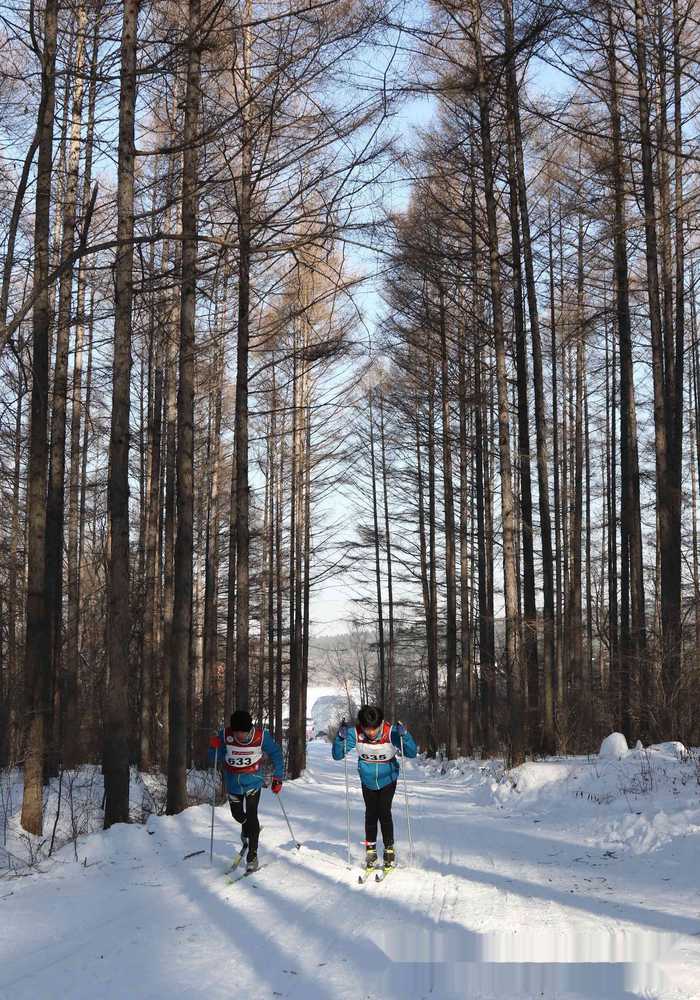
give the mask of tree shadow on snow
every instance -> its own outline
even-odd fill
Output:
[[[602,846],[597,847],[585,842],[568,839],[557,839],[541,834],[532,834],[519,828],[513,829],[503,826],[480,824],[465,829],[463,824],[450,822],[451,817],[445,817],[443,827],[453,826],[454,833],[444,839],[447,850],[456,842],[463,849],[469,842],[470,834],[475,834],[471,842],[471,850],[477,857],[480,853],[480,836],[483,836],[483,855],[492,859],[499,856],[516,865],[520,863],[543,869],[560,873],[570,873],[574,880],[582,880],[586,869],[609,873],[611,879],[624,881],[629,876],[626,866],[634,865],[634,888],[640,891],[646,886],[659,891],[659,879],[652,879],[652,873],[663,866],[665,851],[674,849],[672,844],[663,845],[655,855],[655,863],[650,863],[648,856],[631,855],[620,848],[618,852],[606,852]],[[679,917],[680,921],[687,921],[679,933],[697,933],[700,929],[700,920],[696,924],[689,918]],[[594,897],[604,906],[631,905],[617,902],[617,896],[608,898]],[[447,874],[446,868],[457,869],[460,861],[452,861],[451,851],[449,864],[440,860],[440,873]],[[683,873],[683,886],[687,889],[691,878],[697,878],[696,868]],[[583,897],[562,893],[561,899],[571,905]],[[631,904],[634,912],[664,914]],[[437,863],[434,857],[424,857],[425,867],[434,868]],[[487,879],[490,872],[465,866],[467,871],[478,870]],[[521,880],[523,885],[535,886],[540,884]]]
[[[565,892],[555,888],[492,872],[487,872],[452,861],[448,864],[426,857],[422,862],[425,869],[444,875],[457,876],[469,881],[493,887],[507,893],[516,893],[526,898],[533,897],[569,908],[579,909],[598,917],[626,921],[665,932],[687,935],[697,935],[700,931],[700,920],[614,900],[607,900],[594,896],[583,896]]]

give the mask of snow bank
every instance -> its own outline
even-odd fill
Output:
[[[623,735],[614,733],[602,742],[600,755],[557,757],[529,762],[507,771],[500,760],[476,760],[463,758],[453,761],[421,759],[416,770],[430,780],[436,779],[462,787],[465,802],[478,807],[491,806],[525,818],[531,816],[534,823],[547,822],[576,840],[611,851],[623,849],[635,854],[648,854],[673,839],[700,832],[700,752],[689,751],[678,741],[667,741],[644,749],[640,743],[630,750]]]
[[[645,813],[629,814],[608,824],[604,831],[604,841],[607,847],[617,847],[630,850],[635,854],[647,854],[676,838],[700,833],[700,809],[685,809],[669,815],[662,809],[656,813]]]
[[[493,799],[492,789],[503,777],[505,769],[503,760],[495,758],[479,759],[461,757],[454,760],[446,760],[419,755],[415,762],[409,765],[409,780],[417,775],[422,780],[443,780],[452,784],[462,786],[472,802],[482,804],[492,803]]]
[[[688,751],[684,745],[684,744],[678,741],[670,741],[658,744],[654,744],[649,747],[649,751],[660,752],[675,755],[680,761],[688,757]]]
[[[561,817],[562,827],[578,827],[578,836],[587,843],[607,849],[623,848],[638,854],[648,853],[675,838],[700,833],[700,761],[679,744],[671,742],[657,745],[647,750],[626,750],[622,757],[608,756],[551,759],[543,762],[530,762],[512,770],[493,789],[493,799],[504,808],[530,812],[539,817],[547,815],[550,820]],[[622,742],[612,739],[608,747],[622,751]]]
[[[577,791],[579,786],[572,783],[579,781],[580,761],[569,762],[566,758],[537,762],[528,762],[505,773],[501,781],[491,787],[494,800],[501,805],[517,804],[518,808],[545,807],[548,801],[559,801],[573,791]]]
[[[85,764],[74,770],[65,770],[59,778],[51,778],[44,792],[43,834],[39,837],[27,834],[20,824],[23,789],[23,777],[20,769],[0,771],[0,871],[18,872],[41,863],[67,845],[72,844],[74,857],[83,860],[87,848],[111,851],[110,845],[120,838],[145,837],[145,825],[151,816],[162,816],[165,810],[167,784],[165,774],[140,774],[133,766],[130,771],[129,806],[131,825],[118,824],[103,836],[104,813],[102,807],[104,784],[101,766]],[[188,796],[191,804],[209,803],[211,794],[211,779],[208,773],[192,769],[187,774]]]

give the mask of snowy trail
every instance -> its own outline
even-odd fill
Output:
[[[471,998],[658,997],[664,1000],[700,999],[700,836],[675,838],[648,856],[601,849],[577,824],[479,801],[477,791],[430,776],[418,765],[409,766],[416,863],[413,869],[397,870],[382,884],[357,885],[364,812],[355,768],[350,768],[354,870],[346,868],[346,816],[343,766],[330,761],[330,746],[317,741],[309,746],[309,770],[303,779],[286,785],[282,794],[301,850],[295,850],[275,797],[263,793],[260,873],[229,886],[222,873],[239,835],[226,805],[217,809],[214,867],[208,865],[210,810],[202,805],[175,817],[152,818],[147,827],[120,826],[80,841],[78,865],[69,847],[29,878],[0,882],[0,999],[4,1000],[160,998],[176,996],[230,997],[232,993],[314,1000],[337,998]],[[393,804],[400,864],[407,852],[402,786]],[[202,849],[208,853],[183,861],[184,854]]]

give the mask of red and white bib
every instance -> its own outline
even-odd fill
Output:
[[[386,763],[390,761],[396,756],[397,750],[390,738],[391,730],[391,724],[385,721],[382,726],[380,735],[375,740],[369,740],[360,726],[356,727],[356,737],[357,749],[360,759],[368,763]]]
[[[224,732],[224,760],[225,766],[229,772],[239,774],[256,772],[260,769],[263,753],[262,747],[263,737],[263,728],[256,728],[250,742],[245,744],[238,741],[230,729],[226,728]]]

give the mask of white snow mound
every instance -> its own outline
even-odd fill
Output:
[[[647,749],[624,750],[618,741],[617,748],[621,756],[604,755],[552,758],[544,761],[528,762],[505,773],[501,780],[491,784],[493,800],[512,814],[531,815],[534,822],[555,821],[562,829],[570,829],[581,842],[604,849],[624,848],[635,854],[648,854],[674,839],[700,835],[700,765],[695,756],[672,741]]]
[[[613,732],[603,740],[599,752],[601,758],[616,760],[620,760],[630,751],[625,736],[621,733],[617,732]]]
[[[650,751],[660,752],[674,755],[680,760],[685,759],[688,755],[688,751],[682,742],[678,741],[668,741],[657,744],[653,744],[649,748]]]

